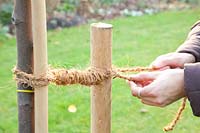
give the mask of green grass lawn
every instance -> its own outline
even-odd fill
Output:
[[[157,56],[165,53],[172,52],[183,42],[186,37],[191,25],[200,18],[199,10],[187,10],[185,11],[174,11],[161,13],[150,16],[119,18],[108,22],[114,25],[113,34],[113,64],[117,66],[148,66]],[[180,102],[177,102],[165,108],[157,108],[144,105],[136,98],[132,97],[128,86],[123,80],[115,79],[113,81],[112,92],[112,133],[163,133],[162,129],[174,116],[179,106]],[[62,87],[51,85],[49,88],[49,133],[86,133],[90,132],[90,88],[77,85]],[[49,65],[70,68],[84,68],[88,67],[90,62],[89,33],[89,23],[88,25],[48,32],[48,49]],[[11,39],[1,36],[0,37],[0,133],[17,133],[17,106],[16,87],[15,83],[12,79],[12,75],[11,70],[16,63],[16,45],[15,39]],[[196,133],[200,131],[199,119],[193,116],[189,104],[188,104],[181,120],[176,127],[173,133]],[[75,104],[77,108],[77,113],[72,113],[68,112],[68,105]],[[141,113],[141,109],[146,109],[147,113]]]

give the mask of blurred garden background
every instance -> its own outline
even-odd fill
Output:
[[[89,27],[91,23],[99,21],[109,23],[113,25],[113,65],[126,67],[131,66],[147,66],[159,55],[175,51],[178,46],[184,41],[191,27],[200,17],[199,0],[47,0],[48,50],[49,64],[56,67],[76,68],[81,69],[87,68],[90,63],[90,52]],[[112,88],[112,133],[161,133],[163,127],[172,120],[181,102],[179,101],[164,108],[157,108],[144,105],[136,98],[132,97],[128,85],[122,80],[114,78]],[[11,21],[11,17],[13,9],[13,1],[7,0],[0,0],[0,133],[15,133],[18,131],[16,83],[13,79],[12,69],[16,64],[16,46],[15,29]],[[90,132],[90,88],[77,85],[63,87],[51,85],[49,87],[49,133],[86,133]],[[196,133],[200,131],[199,118],[193,116],[188,102],[186,109],[180,121],[172,133]],[[72,107],[70,111],[69,107]]]

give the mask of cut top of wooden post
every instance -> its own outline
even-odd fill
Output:
[[[108,28],[109,29],[113,27],[111,24],[108,24],[100,22],[99,23],[95,23],[91,24],[91,27],[101,28],[105,29],[103,28],[107,29]]]

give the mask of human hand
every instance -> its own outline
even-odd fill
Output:
[[[195,62],[195,58],[192,54],[186,53],[167,53],[169,54],[165,54],[158,57],[151,63],[151,67],[158,69],[173,68],[183,68],[185,63],[193,63]]]
[[[153,106],[163,107],[172,103],[181,98],[185,96],[184,85],[184,74],[183,69],[170,69],[162,71],[150,72],[142,73],[134,75],[131,77],[134,82],[130,81],[129,82],[129,83],[131,90],[133,96],[140,98],[142,103]],[[140,96],[138,96],[138,92],[140,92]]]

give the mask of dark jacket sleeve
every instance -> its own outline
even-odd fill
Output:
[[[196,62],[200,62],[200,21],[197,21],[192,27],[190,32],[189,32],[188,36],[186,40],[177,50],[177,52],[184,53],[189,53],[193,55],[195,57],[196,61]]]
[[[190,102],[191,107],[194,115],[196,116],[200,116],[200,63],[195,63],[191,64],[186,64],[184,68],[184,77],[185,91],[188,98]],[[188,53],[192,54],[195,58],[196,62],[200,62],[200,20],[193,25],[189,34],[186,40],[177,50],[177,52],[184,53]]]
[[[184,79],[185,91],[188,98],[190,102],[191,107],[194,115],[196,116],[200,116],[200,63],[195,63],[193,64],[187,64],[185,65],[184,74]]]

